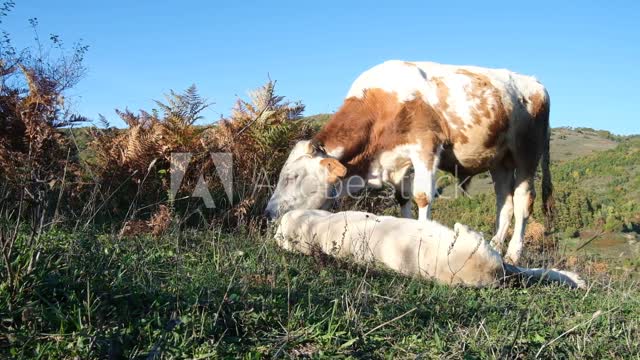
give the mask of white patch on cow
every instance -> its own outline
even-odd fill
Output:
[[[366,71],[357,78],[352,85],[346,97],[363,98],[365,90],[374,88],[381,89],[390,93],[395,93],[399,101],[404,102],[414,100],[418,91],[423,95],[428,85],[425,75],[419,67],[408,65],[402,61],[393,60],[385,62]]]
[[[367,177],[369,186],[376,187],[381,187],[383,182],[388,182],[394,185],[398,185],[402,180],[410,164],[411,154],[415,152],[420,148],[415,144],[405,144],[394,147],[393,149],[381,152],[371,163]]]
[[[433,164],[430,166],[424,162],[422,146],[417,146],[417,150],[414,150],[411,154],[411,161],[415,171],[412,189],[414,196],[422,193],[427,196],[428,206],[418,208],[418,220],[425,220],[430,219],[432,204],[435,195],[436,187],[436,177],[442,146],[439,146],[437,150],[433,155]]]
[[[445,83],[449,88],[449,95],[447,99],[447,102],[449,106],[449,112],[454,113],[461,119],[465,127],[471,125],[474,119],[471,114],[472,109],[477,105],[478,99],[474,99],[470,102],[468,98],[468,93],[470,90],[471,80],[468,76],[457,74],[451,74],[451,76],[447,78]],[[455,128],[459,126],[452,123],[446,112],[444,115],[447,119],[450,125]]]
[[[344,154],[344,148],[345,147],[339,146],[335,148],[328,151],[327,150],[327,155],[329,155],[329,156],[337,159],[341,159]]]
[[[424,220],[430,218],[431,203],[435,194],[435,181],[437,168],[442,147],[438,147],[437,151],[433,155],[434,159],[433,163],[430,167],[424,162],[423,155],[423,144],[403,144],[381,153],[372,161],[367,176],[367,186],[374,188],[381,188],[384,182],[388,182],[396,186],[400,185],[404,178],[409,167],[413,166],[415,173],[413,177],[411,189],[414,194],[424,192],[427,196],[430,203],[427,207],[418,208],[419,219]],[[403,216],[410,216],[411,205],[401,208]]]
[[[526,110],[532,112],[532,104],[526,99],[535,94],[541,94],[542,98],[548,100],[548,95],[543,85],[534,77],[523,75],[504,69],[496,69],[473,66],[450,65],[431,62],[408,62],[397,60],[391,60],[373,67],[366,71],[355,80],[346,97],[363,98],[365,90],[377,88],[397,95],[399,101],[404,102],[414,100],[419,92],[425,102],[435,107],[439,104],[438,89],[433,79],[437,78],[447,86],[449,94],[447,99],[448,113],[444,114],[448,123],[452,128],[460,130],[474,125],[471,110],[479,104],[479,99],[469,99],[471,80],[467,75],[458,73],[461,69],[486,76],[497,90],[502,99],[487,99],[490,105],[501,102],[509,109],[513,109],[516,103],[527,103]],[[462,125],[452,122],[451,115],[455,115],[463,121]]]
[[[389,171],[393,171],[397,169],[400,164],[406,163],[406,161],[410,159],[412,153],[414,153],[419,150],[419,145],[415,144],[405,144],[394,147],[393,149],[381,152],[376,159],[376,161],[380,167]]]

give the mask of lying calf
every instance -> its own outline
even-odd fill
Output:
[[[507,276],[521,276],[546,281],[557,282],[582,289],[586,283],[576,274],[568,271],[524,268],[504,263],[502,258],[479,233],[457,222],[452,230],[434,221],[423,221],[385,216],[377,216],[369,213],[353,211],[335,213],[319,210],[294,210],[285,214],[280,221],[276,235],[277,244],[285,249],[310,254],[315,248],[327,254],[339,257],[350,257],[360,263],[376,261],[404,274],[416,275],[437,280],[449,284],[461,284],[478,287],[494,285]]]

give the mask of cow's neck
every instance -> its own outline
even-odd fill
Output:
[[[366,140],[352,135],[347,139],[343,138],[322,140],[322,137],[316,137],[315,139],[320,140],[324,145],[325,150],[328,155],[339,160],[346,166],[348,171],[347,176],[360,176],[365,177],[370,168],[372,160],[374,159],[377,152]]]
[[[357,175],[365,178],[369,170],[371,163],[380,150],[377,142],[371,138],[371,131],[373,122],[362,115],[362,111],[358,111],[360,107],[359,100],[347,99],[341,108],[313,139],[323,144],[327,154],[341,161],[347,168],[348,172],[347,176],[353,176]]]

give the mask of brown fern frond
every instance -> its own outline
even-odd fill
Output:
[[[154,214],[151,218],[148,223],[148,227],[151,229],[151,233],[155,236],[159,236],[165,233],[168,229],[171,223],[172,219],[172,212],[170,208],[162,203]]]

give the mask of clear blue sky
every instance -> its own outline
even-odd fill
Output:
[[[548,87],[552,100],[552,126],[586,126],[606,129],[619,133],[639,133],[640,77],[640,6],[638,1],[471,1],[397,1],[389,2],[361,1],[135,1],[17,0],[17,6],[1,26],[12,34],[17,45],[25,45],[33,36],[26,19],[37,16],[41,36],[56,32],[67,44],[80,39],[90,46],[86,61],[88,74],[73,92],[77,109],[84,115],[95,118],[99,112],[119,126],[114,108],[148,109],[170,89],[181,90],[195,82],[203,95],[215,103],[205,115],[211,121],[229,113],[237,95],[242,96],[265,82],[268,75],[277,81],[278,93],[307,104],[306,114],[335,111],[356,76],[371,66],[388,59],[421,60],[507,68],[537,77]]]

